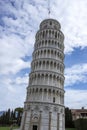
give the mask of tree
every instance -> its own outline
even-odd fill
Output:
[[[22,108],[18,107],[20,108],[15,108],[14,112],[12,109],[12,111],[9,109],[5,112],[3,114],[0,118],[0,125],[10,125],[16,123],[19,125],[20,125],[22,115],[23,111],[23,108]]]
[[[23,108],[19,108],[21,107],[15,109],[15,110],[17,122],[18,125],[20,126],[22,114],[23,112]]]
[[[4,112],[2,116],[0,118],[0,124],[3,125],[9,125],[10,123],[10,109],[7,110],[9,111]]]
[[[65,109],[65,127],[68,128],[73,128],[74,127],[74,123],[72,119],[72,115],[71,111],[68,107],[66,108]]]

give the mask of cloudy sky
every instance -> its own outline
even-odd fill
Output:
[[[22,107],[23,107],[26,96],[26,88],[28,85],[28,77],[30,70],[31,62],[32,58],[31,56],[33,51],[33,47],[35,42],[35,34],[39,28],[39,25],[42,20],[49,18],[47,9],[48,7],[48,0],[0,0],[0,110],[5,110],[9,108]],[[51,14],[50,17],[58,20],[61,24],[63,33],[64,33],[65,37],[65,42],[64,40],[65,46],[65,106],[72,108],[81,108],[83,105],[86,109],[87,107],[87,0],[51,0],[50,3],[51,10]]]

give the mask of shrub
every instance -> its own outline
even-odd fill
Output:
[[[75,122],[75,126],[77,129],[78,130],[87,130],[87,119],[80,118],[82,119],[77,119]]]

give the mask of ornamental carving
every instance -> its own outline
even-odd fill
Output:
[[[58,112],[56,111],[58,111],[58,107],[54,107],[54,111]]]
[[[50,107],[49,106],[45,106],[44,109],[45,110],[50,110]]]

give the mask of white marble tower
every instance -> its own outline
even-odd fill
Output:
[[[33,61],[32,59],[31,68],[31,72],[29,76],[29,84],[27,88],[27,97],[25,102],[23,115],[22,118],[20,130],[65,130],[65,121],[64,102],[64,42],[64,36],[60,29],[61,29],[61,25],[60,24],[57,20],[51,19],[45,19],[45,20],[41,22],[39,31],[36,34],[36,38],[35,42],[34,51],[32,55]]]

